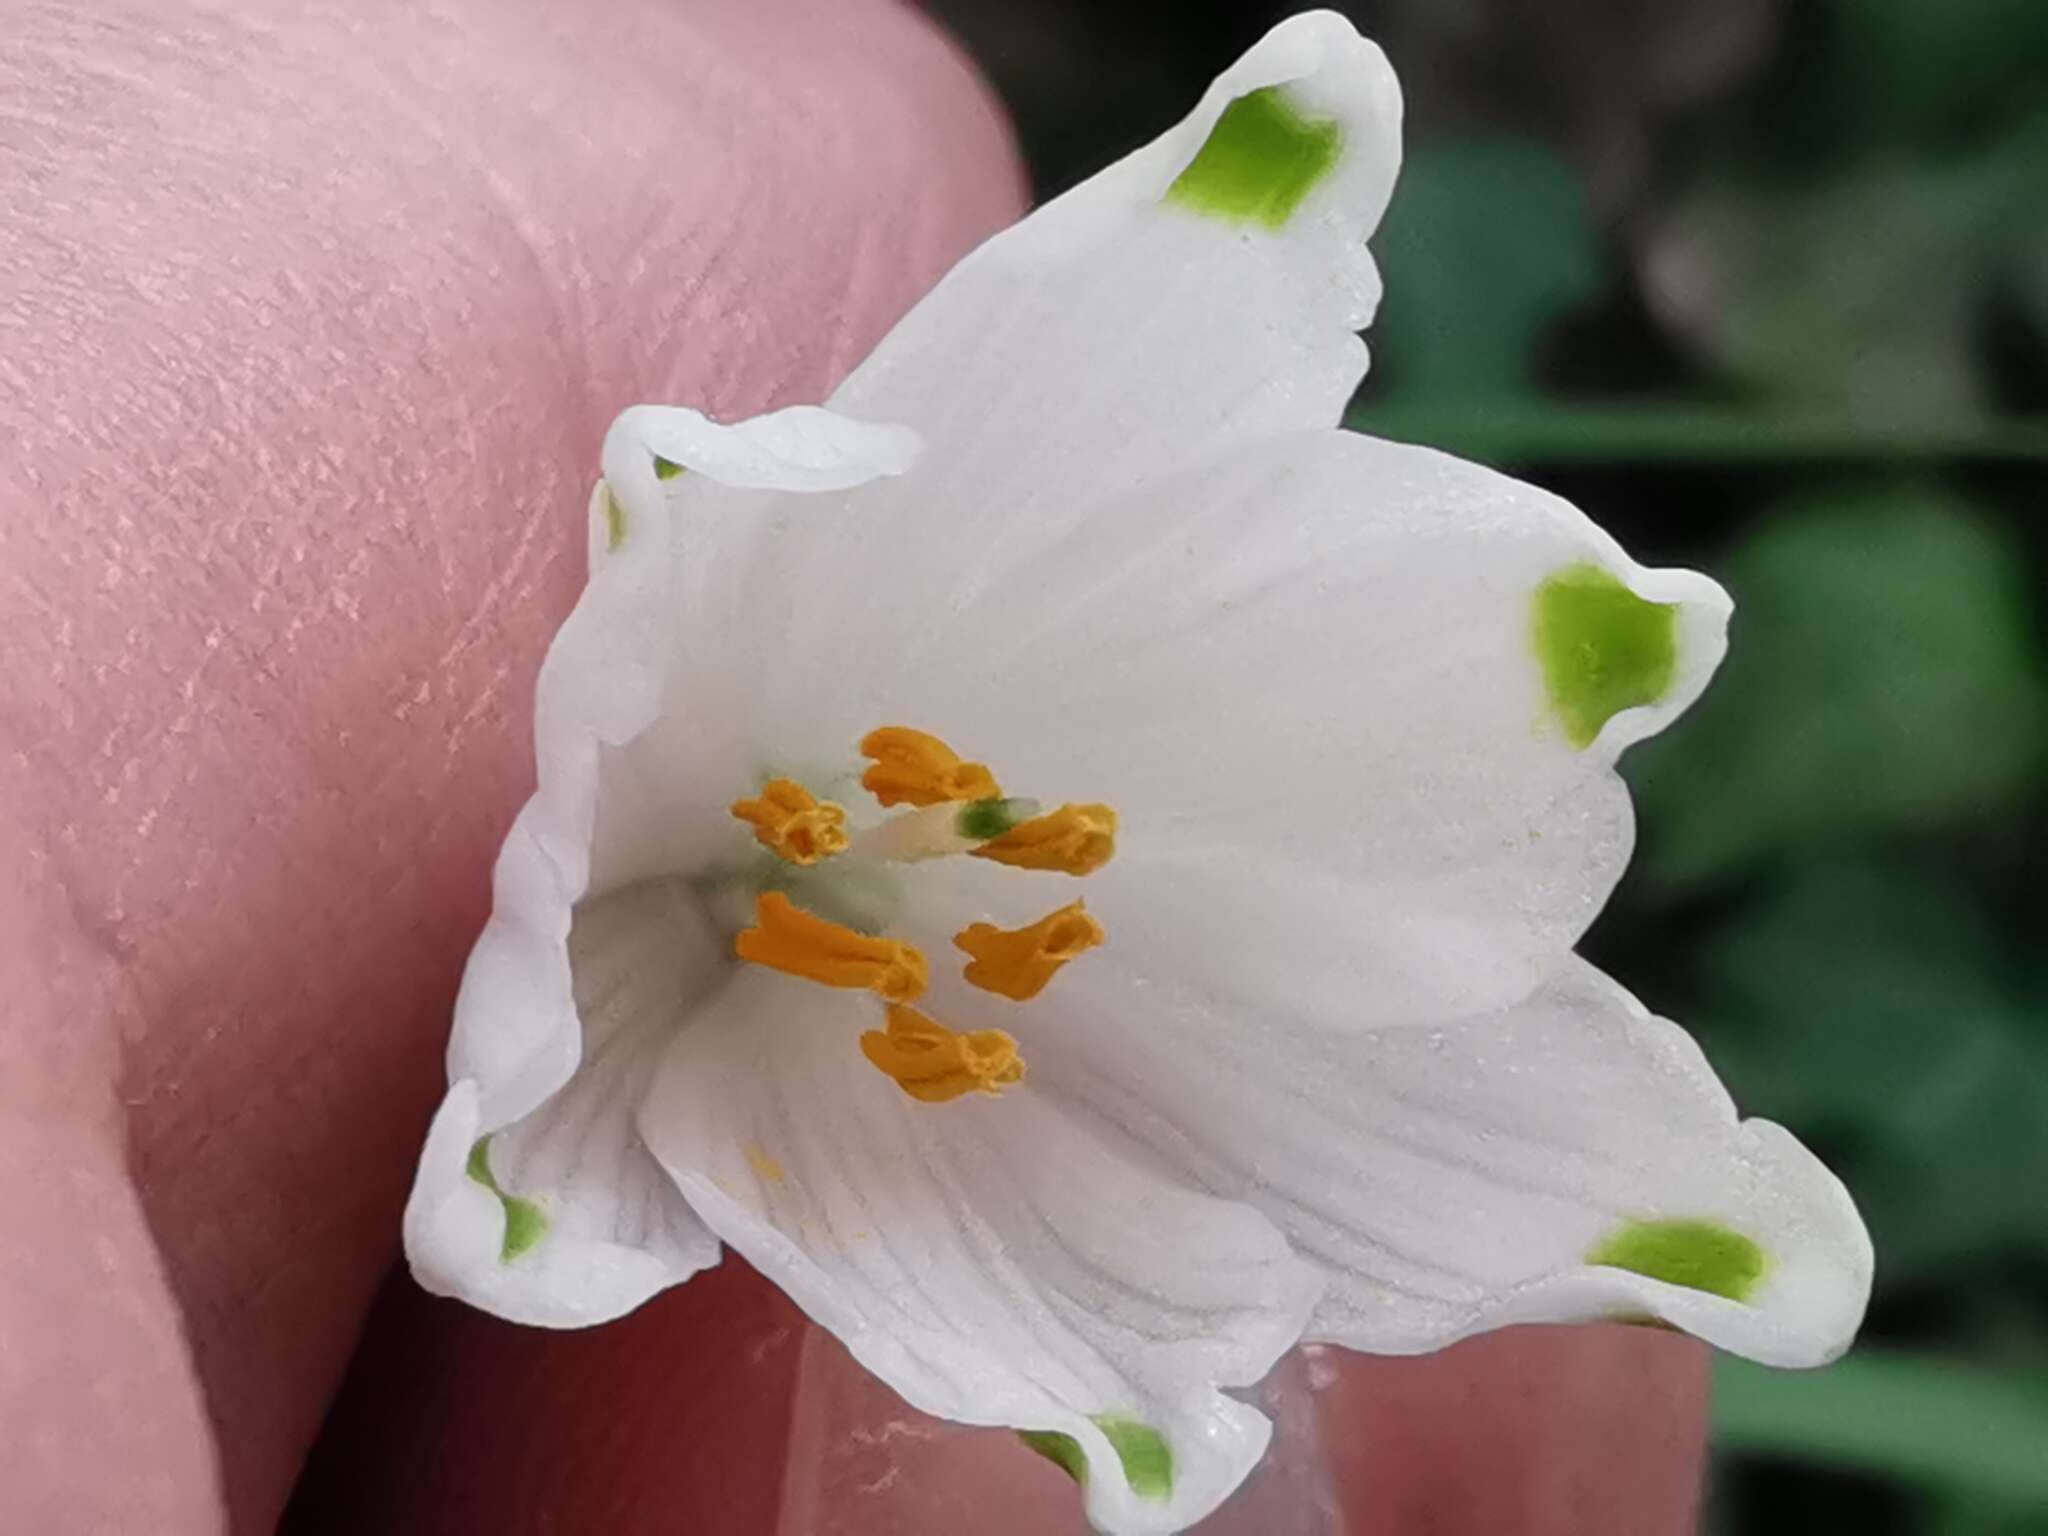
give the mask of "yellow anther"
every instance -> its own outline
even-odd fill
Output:
[[[1037,996],[1065,963],[1105,941],[1105,930],[1079,901],[1053,912],[1027,928],[1006,931],[985,923],[975,923],[954,936],[955,945],[972,957],[963,974],[971,985],[1022,1002]]]
[[[1071,805],[1027,821],[972,850],[973,855],[1019,868],[1057,871],[1073,875],[1087,875],[1108,862],[1115,852],[1116,812],[1103,804]]]
[[[844,851],[848,845],[844,809],[835,803],[818,801],[803,785],[786,778],[777,778],[764,785],[759,798],[734,801],[729,809],[733,816],[753,825],[757,841],[788,861],[805,867]]]
[[[999,797],[1002,793],[990,770],[980,763],[964,762],[942,739],[906,727],[890,726],[871,731],[860,743],[861,754],[875,760],[860,781],[887,808],[903,802],[922,807],[948,802],[981,800]]]
[[[993,1095],[1024,1078],[1025,1068],[1013,1038],[1001,1029],[956,1033],[910,1007],[895,1003],[887,1008],[887,1031],[866,1031],[859,1039],[864,1056],[914,1098],[930,1104],[949,1101],[973,1090]]]
[[[866,989],[892,1003],[907,1002],[923,993],[929,976],[924,955],[912,945],[862,934],[804,911],[779,892],[765,892],[757,897],[755,925],[739,933],[734,945],[739,958],[829,986]]]

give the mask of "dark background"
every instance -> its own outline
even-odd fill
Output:
[[[1717,575],[1738,600],[1731,658],[1701,708],[1625,762],[1643,818],[1639,859],[1587,949],[1650,1003],[1694,1028],[1747,1111],[1788,1122],[1845,1176],[1872,1226],[1880,1268],[1864,1343],[1824,1373],[1773,1373],[1724,1359],[1717,1367],[1712,1531],[2005,1536],[2048,1531],[2048,692],[2042,605],[2048,548],[2048,0],[1398,0],[1340,7],[1389,52],[1408,96],[1408,161],[1376,248],[1388,286],[1354,425],[1474,456],[1571,496],[1647,563],[1691,562]],[[936,0],[1014,112],[1041,196],[1061,190],[1157,132],[1288,8],[1210,0]]]

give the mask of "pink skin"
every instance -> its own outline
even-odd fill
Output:
[[[0,1210],[0,1487],[21,1530],[191,1532],[272,1526],[394,1256],[398,1211],[440,1078],[447,1017],[462,958],[486,910],[491,855],[530,779],[530,690],[539,655],[581,581],[584,495],[609,414],[633,399],[691,401],[728,416],[820,396],[952,259],[1019,209],[1022,182],[999,116],[965,64],[911,11],[879,0],[627,0],[582,7],[542,0],[358,0],[334,7],[60,2],[16,11],[0,31],[0,507]],[[532,1489],[562,1530],[608,1512],[715,1508],[807,1403],[799,1444],[840,1440],[815,1405],[831,1352],[759,1278],[734,1265],[609,1330],[570,1338],[523,1333],[393,1287],[319,1465],[378,1468],[388,1529],[533,1529]],[[1551,1483],[1625,1490],[1611,1530],[1682,1530],[1698,1470],[1698,1353],[1651,1334],[1610,1332],[1497,1343],[1432,1364],[1344,1366],[1343,1381],[1464,1382],[1463,1358],[1500,1361],[1483,1453],[1417,1426],[1471,1422],[1458,1388],[1414,1389],[1403,1419],[1426,1465],[1374,1473],[1393,1492],[1533,1463]],[[1332,1464],[1387,1413],[1377,1394],[1321,1393]],[[953,1468],[1018,1465],[1002,1436],[964,1436],[918,1473],[934,1487]],[[1632,1438],[1619,1466],[1608,1430],[1653,1417],[1677,1430]],[[1027,1458],[1021,1476],[1071,1517],[1071,1495]],[[656,1391],[700,1425],[683,1457]],[[851,1428],[875,1405],[848,1385],[838,1396]],[[407,1482],[404,1469],[430,1450],[438,1475]],[[1563,1372],[1524,1379],[1531,1349]]]

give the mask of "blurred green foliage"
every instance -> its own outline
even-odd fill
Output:
[[[1535,384],[1535,346],[1552,323],[1599,292],[1600,255],[1576,176],[1558,156],[1529,141],[1499,137],[1447,139],[1417,147],[1402,166],[1400,218],[1388,221],[1373,246],[1389,293],[1396,295],[1374,324],[1373,341],[1384,357],[1395,358],[1404,399],[1480,398],[1525,393]]]
[[[2001,1536],[2048,1531],[2048,505],[2048,7],[2044,0],[1478,0],[1385,0],[1340,6],[1383,42],[1403,76],[1412,127],[1404,176],[1375,247],[1388,289],[1354,425],[1480,457],[1570,495],[1644,560],[1706,567],[1737,599],[1730,659],[1700,707],[1624,761],[1641,809],[1641,857],[1587,946],[1595,959],[1696,1032],[1746,1111],[1789,1123],[1839,1170],[1867,1214],[1879,1260],[1865,1343],[1825,1372],[1781,1374],[1725,1360],[1717,1373],[1716,1531]],[[1200,0],[1010,4],[943,4],[1014,103],[1044,189],[1055,191],[1183,108],[1217,69],[1291,6]]]
[[[1694,1023],[1738,1101],[1827,1145],[1878,1239],[1886,1287],[1940,1284],[1946,1271],[2004,1246],[2048,1263],[2048,1101],[2048,1036],[2037,998],[2032,1006],[1994,915],[1967,882],[1921,859],[1865,854],[1849,861],[1805,860],[1731,911],[1698,957],[1701,984]]]
[[[1712,880],[1774,856],[1848,846],[1889,831],[2009,815],[2038,778],[2047,695],[2017,540],[1954,494],[1916,481],[1844,481],[1767,507],[1758,526],[1721,561],[1719,574],[1741,600],[1728,658],[1713,687],[1680,729],[1644,745],[1627,764],[1642,812],[1659,830],[1645,857],[1649,872],[1673,887]]]
[[[2039,1453],[2048,1439],[2048,1390],[2037,1380],[1953,1366],[1867,1347],[1827,1370],[1789,1377],[1740,1360],[1716,1363],[1717,1424],[1724,1444],[1769,1452],[1792,1448],[1825,1464],[1871,1466],[1908,1476],[1942,1495],[1934,1505],[1943,1531],[2039,1532],[2039,1510],[2048,1507],[2048,1458]]]
[[[1675,317],[1729,378],[1785,397],[1815,400],[1880,423],[1914,417],[1954,418],[1981,410],[1986,384],[1973,362],[1974,325],[1991,276],[2015,259],[2013,213],[2042,175],[2042,147],[2024,141],[1960,165],[1914,159],[1872,161],[1809,185],[1761,184],[1743,169],[1717,173],[1673,211],[1658,252],[1673,268],[1667,284]]]

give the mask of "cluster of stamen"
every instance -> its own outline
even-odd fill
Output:
[[[1023,869],[1086,875],[1106,864],[1115,851],[1116,815],[1106,804],[1068,805],[1043,815],[1034,801],[1007,799],[987,766],[963,760],[939,738],[904,727],[884,727],[866,735],[859,748],[871,762],[860,783],[884,808],[913,807],[850,839],[844,806],[818,799],[794,779],[769,779],[756,797],[733,802],[731,813],[752,827],[757,841],[784,861],[805,868],[852,851],[900,863],[960,853]],[[779,890],[757,896],[755,922],[734,941],[738,958],[824,985],[869,991],[885,1005],[885,1029],[864,1032],[859,1045],[867,1059],[920,1102],[945,1102],[972,1091],[994,1094],[1022,1079],[1025,1068],[1014,1038],[1001,1029],[956,1032],[909,1005],[927,988],[930,969],[915,945],[863,933],[807,911]],[[1037,997],[1066,963],[1105,941],[1103,927],[1076,900],[1022,929],[1006,930],[978,921],[955,934],[954,942],[968,957],[962,976],[972,986],[1020,1003]]]

